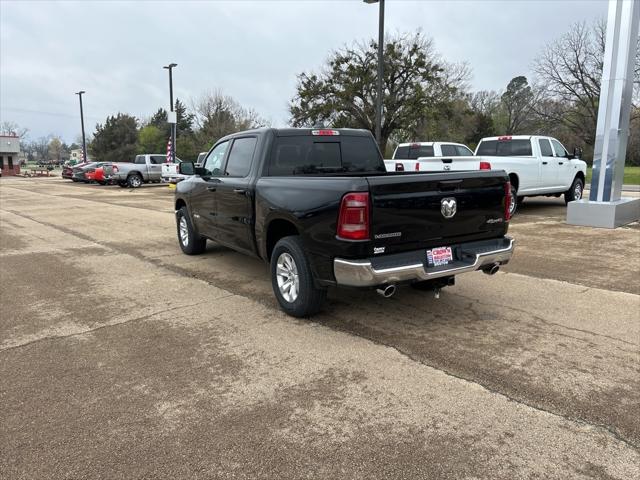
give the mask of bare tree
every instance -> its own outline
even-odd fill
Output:
[[[588,145],[593,145],[595,136],[606,33],[606,24],[601,20],[590,27],[583,23],[579,23],[572,26],[569,32],[547,45],[541,54],[534,62],[534,68],[540,84],[544,85],[545,101],[541,103],[542,108],[538,108],[538,113],[546,120],[564,125],[578,136]],[[640,52],[636,58],[635,81],[637,86],[640,79]],[[639,90],[636,85],[634,102],[637,107]],[[634,108],[634,116],[638,114],[638,109]]]
[[[28,128],[20,127],[17,123],[10,121],[3,121],[0,125],[0,134],[12,136],[16,136],[22,139],[26,136],[28,132]]]
[[[220,138],[231,133],[268,125],[267,121],[260,116],[255,110],[243,107],[232,97],[224,94],[219,90],[212,90],[191,101],[192,109],[195,113],[194,122],[197,127],[197,133],[203,145],[211,145]]]

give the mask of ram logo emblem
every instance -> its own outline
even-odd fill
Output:
[[[457,211],[457,202],[455,198],[451,197],[441,199],[441,212],[444,218],[448,219],[454,217]]]

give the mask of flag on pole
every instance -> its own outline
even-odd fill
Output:
[[[172,144],[171,137],[169,137],[167,145],[167,154],[166,163],[172,163],[173,156],[172,155]]]

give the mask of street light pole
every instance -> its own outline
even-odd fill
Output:
[[[80,91],[75,94],[79,96],[80,110],[81,117],[82,139],[82,140],[83,161],[87,161],[86,141],[85,132],[83,112],[83,108],[82,97],[83,94],[87,92],[84,91]]]
[[[173,114],[174,110],[173,93],[172,73],[172,69],[178,65],[176,63],[172,63],[162,68],[169,70],[169,76],[170,98],[170,110]],[[171,163],[175,163],[176,139],[176,124],[174,121],[171,125]]]
[[[381,131],[383,104],[383,64],[384,42],[384,8],[385,0],[364,0],[364,2],[368,4],[379,3],[379,19],[378,52],[377,79],[377,90],[375,124],[375,138],[383,151],[386,145],[381,145]],[[381,151],[384,157],[385,152]]]

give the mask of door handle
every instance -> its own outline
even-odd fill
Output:
[[[543,160],[542,165],[546,165],[549,163],[545,161],[544,162]]]
[[[234,188],[233,191],[234,193],[241,194],[246,194],[246,192],[247,190],[243,188]]]
[[[559,162],[559,165],[563,165],[564,162]]]
[[[211,192],[215,192],[217,189],[217,187],[215,186],[209,186],[208,185],[207,190]]]

